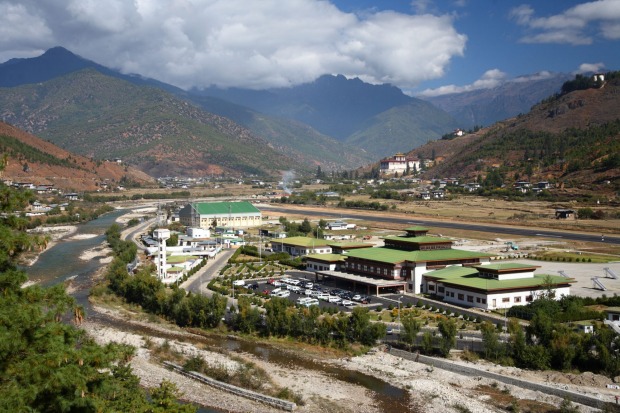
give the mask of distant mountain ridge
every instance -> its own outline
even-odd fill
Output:
[[[434,97],[423,97],[422,99],[431,103],[447,112],[457,120],[461,129],[469,129],[475,126],[489,126],[496,122],[529,112],[533,106],[549,96],[559,92],[563,83],[572,78],[572,75],[561,73],[524,77],[509,80],[496,87],[443,95]]]
[[[61,47],[54,47],[40,56],[26,59],[12,59],[0,65],[0,87],[11,87],[44,82],[83,69],[93,69],[103,74],[141,86],[151,86],[167,91],[182,99],[189,101],[214,114],[226,117],[253,131],[255,135],[264,138],[277,150],[295,160],[298,169],[311,169],[321,164],[325,170],[351,167],[372,161],[372,156],[359,148],[351,147],[328,136],[321,134],[304,124],[284,118],[275,118],[223,100],[190,93],[171,85],[137,75],[127,75],[85,59]]]
[[[277,88],[259,91],[236,88],[222,89],[213,87],[202,90],[192,90],[192,93],[215,97],[248,107],[259,112],[283,118],[291,118],[309,125],[316,130],[354,147],[362,148],[374,156],[384,156],[415,147],[437,138],[459,125],[445,112],[419,99],[405,95],[399,88],[387,84],[379,85],[366,84],[358,78],[348,79],[341,75],[325,75],[312,82],[288,88]]]
[[[132,85],[125,81],[104,75],[93,69],[86,69],[44,82],[11,88],[0,89],[0,116],[8,122],[47,139],[66,149],[95,159],[120,157],[152,176],[173,175],[200,176],[225,173],[270,175],[299,166],[295,161],[277,151],[266,141],[230,120],[204,111],[193,105],[157,88]]]

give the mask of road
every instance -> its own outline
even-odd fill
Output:
[[[599,242],[620,245],[620,237],[605,234],[603,242],[601,235],[534,228],[495,225],[491,224],[465,223],[457,221],[439,220],[432,220],[409,217],[401,217],[383,216],[381,212],[376,212],[360,213],[357,209],[355,215],[351,218],[402,225],[404,227],[415,225],[427,226],[433,228],[441,228],[474,231],[488,232],[506,235],[528,237],[557,238],[570,241]],[[264,205],[258,204],[257,207],[263,212],[269,212],[269,211],[292,214],[341,219],[347,214],[347,210],[319,210],[286,208],[285,206],[280,206]]]

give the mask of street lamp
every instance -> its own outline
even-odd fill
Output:
[[[400,334],[401,326],[401,302],[402,296],[398,298],[398,331]]]

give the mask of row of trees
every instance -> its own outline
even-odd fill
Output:
[[[371,323],[368,309],[356,308],[350,316],[343,313],[331,316],[323,315],[318,307],[299,308],[287,299],[273,298],[266,303],[264,315],[257,307],[251,305],[251,297],[241,295],[238,299],[238,309],[233,313],[230,325],[232,329],[248,334],[255,333],[265,336],[290,337],[316,344],[344,347],[349,343],[357,342],[366,345],[371,345],[385,335],[385,325],[381,323]],[[213,328],[219,325],[226,312],[227,299],[216,293],[209,297],[188,293],[175,286],[168,288],[152,274],[155,268],[146,268],[134,275],[127,274],[126,265],[135,257],[135,246],[132,242],[120,240],[120,227],[115,224],[106,231],[106,235],[116,257],[107,271],[108,288],[131,303],[138,304],[147,311],[164,317],[183,327],[188,326],[204,328]]]

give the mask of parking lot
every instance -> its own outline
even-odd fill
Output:
[[[328,308],[333,308],[339,311],[343,311],[347,312],[358,306],[367,306],[376,304],[376,297],[370,297],[342,288],[331,283],[318,282],[314,281],[314,274],[301,271],[288,271],[285,277],[279,278],[274,278],[267,281],[258,281],[245,283],[244,287],[251,287],[259,295],[267,297],[277,297],[286,298],[294,303],[307,306],[312,305],[318,305],[321,309]]]

